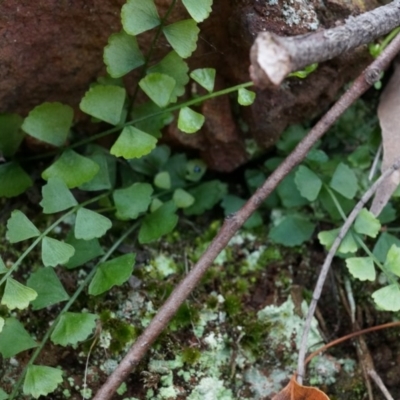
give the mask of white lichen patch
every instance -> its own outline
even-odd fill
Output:
[[[340,371],[341,367],[340,363],[332,357],[321,355],[323,356],[318,356],[311,360],[309,368],[310,380],[310,385],[321,385],[325,384],[327,385],[332,384],[336,382],[336,374]]]
[[[202,325],[203,330],[208,329],[208,333],[201,337],[202,348],[199,352],[199,358],[195,363],[191,364],[184,363],[181,355],[176,355],[173,360],[155,359],[150,360],[148,367],[149,374],[158,375],[158,389],[152,388],[147,391],[146,398],[157,400],[167,400],[174,399],[180,395],[185,395],[187,399],[194,400],[206,399],[225,400],[234,400],[236,398],[229,387],[229,382],[225,382],[223,378],[223,371],[229,364],[232,358],[232,351],[229,345],[229,337],[225,334],[220,333],[214,330],[210,331],[208,325],[219,321],[221,310],[211,311],[205,306],[200,315],[200,320],[205,321]],[[183,389],[182,385],[182,380],[187,383]],[[222,300],[218,305],[224,304]]]
[[[245,376],[245,381],[251,385],[254,395],[254,400],[263,399],[270,396],[275,393],[279,392],[282,388],[283,384],[288,378],[292,372],[289,368],[285,369],[277,368],[273,369],[271,373],[267,376],[258,369],[253,366],[246,371]]]
[[[177,268],[176,264],[172,259],[171,257],[167,256],[164,254],[159,254],[158,256],[154,258],[151,265],[155,268],[162,278],[165,278],[172,274],[176,273],[177,272]]]
[[[215,378],[211,377],[207,377],[201,379],[199,384],[195,388],[192,392],[187,399],[190,400],[231,400],[234,398],[231,390],[224,387],[224,382]]]
[[[290,298],[280,306],[270,305],[258,312],[258,319],[263,322],[271,324],[269,339],[271,342],[272,346],[283,346],[289,351],[293,352],[293,343],[298,351],[304,324],[304,319],[295,313],[295,306],[291,298]],[[312,322],[307,344],[309,348],[323,342],[322,338],[317,330],[318,324],[317,320],[314,318]],[[306,315],[307,309],[307,305],[305,301],[301,304],[303,315]]]
[[[310,30],[315,30],[319,28],[320,23],[317,15],[314,8],[312,1],[308,0],[284,0],[281,4],[276,0],[267,0],[266,3],[270,6],[278,6],[282,11],[282,16],[284,17],[285,21],[288,26],[301,26],[306,28]]]

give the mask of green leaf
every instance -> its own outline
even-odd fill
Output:
[[[398,276],[400,276],[400,247],[399,247],[394,244],[393,244],[388,251],[384,266],[385,268],[394,274]]]
[[[38,310],[58,303],[69,299],[69,295],[65,290],[53,268],[40,268],[31,274],[27,281],[27,286],[36,291],[38,295],[36,299],[32,303],[33,310]]]
[[[107,67],[107,71],[110,76],[114,78],[118,78],[123,76],[134,69],[144,64],[145,60],[140,50],[135,37],[128,34],[122,31],[111,35],[108,40],[108,44],[104,49],[103,59]]]
[[[69,344],[74,345],[81,341],[85,340],[92,332],[96,325],[96,319],[99,317],[95,314],[87,313],[77,313],[67,312],[62,314],[60,319],[57,323],[51,335],[51,339],[54,344],[58,344],[62,346],[66,346]]]
[[[137,35],[159,25],[160,21],[155,4],[154,4],[153,0],[128,0],[122,8],[121,13],[121,19],[124,30],[129,34],[133,35]]]
[[[396,237],[392,235],[387,232],[383,232],[379,237],[377,242],[375,244],[373,251],[374,256],[382,263],[384,263],[386,259],[389,250],[393,244],[397,246],[398,247],[400,247],[400,240]]]
[[[8,272],[8,269],[5,264],[1,256],[0,257],[0,274],[4,274],[4,273]]]
[[[256,93],[252,91],[250,91],[244,88],[240,88],[238,91],[238,103],[243,106],[250,106],[254,102],[256,95]]]
[[[101,264],[97,267],[96,272],[89,286],[89,294],[96,296],[109,290],[115,285],[120,286],[128,280],[132,274],[135,262],[135,254],[127,254]]]
[[[213,1],[214,0],[204,0],[200,1],[196,0],[182,0],[183,3],[190,15],[195,21],[199,23],[203,21],[208,17],[211,12],[211,8]]]
[[[331,192],[335,197],[343,211],[346,215],[351,212],[351,211],[355,206],[355,201],[346,198],[339,194],[332,191],[331,190],[329,194],[328,188],[322,187],[319,194],[318,199],[323,208],[327,211],[330,217],[334,220],[340,220],[340,222],[342,218],[338,209],[331,196]]]
[[[113,197],[116,209],[116,217],[123,220],[132,219],[136,219],[141,213],[146,211],[150,205],[153,189],[151,185],[146,183],[135,183],[126,188],[118,189],[113,192]]]
[[[370,237],[375,238],[378,234],[380,230],[381,225],[378,219],[370,212],[367,209],[363,208],[358,215],[354,224],[354,228],[356,232],[366,235]]]
[[[378,219],[381,224],[382,225],[387,224],[396,220],[397,218],[397,214],[396,210],[390,202],[386,204],[386,205],[381,212],[378,217]]]
[[[22,212],[18,210],[14,210],[11,215],[7,223],[7,229],[6,236],[7,240],[11,243],[15,243],[35,237],[39,236],[40,232],[35,226]]]
[[[391,284],[380,289],[376,291],[372,294],[372,297],[379,308],[386,311],[391,311],[396,312],[400,310],[400,290],[398,284]]]
[[[308,200],[302,196],[295,183],[296,172],[292,171],[286,176],[278,186],[276,190],[280,199],[282,203],[285,208],[291,208],[303,206],[308,204]]]
[[[17,281],[12,278],[8,278],[5,287],[3,296],[0,304],[7,306],[11,310],[17,308],[21,310],[27,308],[30,302],[34,300],[37,296],[36,291],[28,287],[23,285]]]
[[[160,200],[157,198],[153,198],[151,203],[150,206],[150,212],[152,213],[162,206],[164,203]]]
[[[4,318],[0,317],[0,333],[1,333],[4,327],[5,322]],[[0,392],[1,394],[1,390]],[[0,398],[1,400],[1,396]]]
[[[74,247],[68,244],[52,238],[48,237],[44,237],[42,241],[42,258],[43,264],[47,267],[54,267],[57,265],[62,265],[66,263],[73,255],[75,251]]]
[[[284,245],[289,247],[301,245],[301,244],[310,239],[316,226],[307,219],[299,215],[291,215],[284,218],[280,223],[280,224],[272,228],[269,234],[269,238],[276,243]]]
[[[312,148],[308,153],[306,159],[307,163],[312,166],[316,166],[318,167],[321,165],[325,164],[329,159],[326,153],[323,151],[319,149]]]
[[[343,239],[339,247],[338,252],[344,254],[357,252],[358,246],[351,232],[348,232]],[[321,244],[325,246],[329,251],[333,244],[340,231],[340,228],[327,231],[322,231],[318,234],[318,238]]]
[[[110,189],[114,186],[115,182],[116,172],[116,159],[108,154],[104,153],[104,149],[98,149],[95,146],[92,154],[86,154],[87,158],[93,161],[99,166],[99,170],[95,176],[89,181],[79,186],[79,189],[83,190],[92,191],[105,190]]]
[[[209,92],[210,93],[213,91],[214,87],[216,71],[214,68],[201,68],[194,70],[190,73],[190,77]]]
[[[196,23],[192,18],[187,20],[179,21],[163,28],[163,32],[167,40],[172,47],[182,58],[186,58],[190,56],[197,47],[197,41],[199,30]]]
[[[110,153],[118,157],[123,157],[127,159],[138,158],[142,157],[150,153],[155,147],[157,143],[157,139],[150,135],[132,126],[126,126],[122,131],[116,142],[115,142],[110,151]]]
[[[306,136],[307,132],[303,126],[299,125],[290,125],[283,133],[280,138],[276,145],[279,150],[286,154],[290,153],[302,139]]]
[[[175,86],[171,94],[169,101],[171,103],[177,102],[177,97],[182,96],[185,92],[185,88],[189,80],[188,72],[189,68],[187,64],[175,51],[171,51],[157,64],[148,69],[147,73],[159,73],[167,75],[171,77],[175,80]]]
[[[145,175],[149,177],[153,177],[169,160],[171,151],[166,145],[160,145],[155,148],[147,155],[138,159],[133,159],[127,160],[132,169],[137,173]]]
[[[19,147],[22,141],[24,136],[24,132],[20,128],[23,121],[22,117],[16,114],[4,114],[0,116],[0,153],[2,153],[4,157],[9,157],[15,154]]]
[[[100,85],[98,84],[91,87],[85,94],[80,103],[80,109],[84,112],[94,117],[111,124],[116,125],[120,122],[126,96],[126,92],[124,88],[112,85]]]
[[[151,214],[147,214],[144,219],[141,226],[139,233],[139,243],[143,244],[151,242],[158,239],[162,236],[172,231],[175,227],[178,221],[178,217],[175,213],[176,207],[174,203],[170,201],[164,204]]]
[[[3,390],[0,387],[0,400],[7,400],[9,398],[7,393]]]
[[[98,213],[88,209],[84,208],[80,208],[77,213],[76,217],[74,233],[76,238],[79,239],[89,240],[102,237],[112,226],[112,222],[106,217]]]
[[[31,348],[37,347],[37,343],[33,340],[29,334],[18,320],[14,318],[7,318],[4,325],[3,329],[0,334],[0,352],[4,358],[8,358],[12,357],[21,352]]]
[[[74,255],[72,256],[64,266],[69,269],[75,268],[80,266],[97,257],[104,254],[104,252],[99,243],[97,239],[85,240],[80,239],[76,239],[72,231],[70,231],[66,239],[66,242],[74,247],[75,251]]]
[[[68,149],[62,153],[59,159],[55,162],[42,173],[42,178],[46,180],[53,178],[58,178],[65,182],[68,188],[73,188],[81,185],[86,182],[90,181],[99,171],[99,165],[88,158],[81,155],[72,150]]]
[[[27,369],[26,375],[24,380],[23,391],[24,395],[30,395],[36,399],[41,396],[45,396],[55,391],[58,385],[63,382],[62,374],[62,370],[56,368],[45,366],[29,365]]]
[[[59,147],[65,144],[71,126],[73,121],[73,109],[69,106],[56,102],[52,103],[46,102],[34,108],[25,119],[22,125],[22,129],[31,136],[39,140],[53,145]]]
[[[295,174],[295,182],[298,189],[302,197],[306,198],[310,201],[315,201],[319,193],[322,186],[322,182],[320,178],[312,171],[308,168],[301,165],[297,170]]]
[[[217,180],[207,182],[203,183],[188,191],[195,199],[195,203],[191,206],[185,209],[184,212],[185,215],[199,215],[203,214],[207,210],[212,209],[223,197],[227,192],[227,185]]]
[[[72,194],[67,187],[64,181],[56,177],[52,177],[48,179],[47,184],[42,187],[42,194],[43,198],[40,204],[43,209],[43,213],[48,214],[54,213],[65,210],[74,206],[78,204],[76,200]]]
[[[176,81],[168,75],[161,73],[155,72],[147,75],[139,81],[139,86],[156,105],[162,108],[166,106],[171,102],[171,98],[176,85]]]
[[[176,188],[173,194],[173,200],[177,207],[180,208],[185,208],[189,207],[193,204],[195,200],[193,196],[186,191],[180,188]]]
[[[200,180],[204,175],[207,170],[207,166],[205,162],[203,160],[199,159],[192,159],[194,160],[189,160],[186,165],[186,168],[185,179],[191,182],[199,182]]]
[[[373,158],[370,153],[369,145],[365,144],[367,145],[364,145],[358,146],[356,150],[351,154],[348,157],[349,162],[351,163],[353,167],[364,169],[369,167]]]
[[[148,102],[140,105],[133,108],[131,116],[133,120],[139,120],[132,125],[140,130],[149,134],[156,138],[160,138],[162,136],[161,129],[165,126],[169,125],[174,119],[173,113],[169,112],[165,112],[159,113],[163,110],[151,101]],[[174,94],[172,94],[171,101],[174,101]],[[177,92],[176,91],[177,87],[176,85],[173,93]]]
[[[162,171],[155,175],[154,180],[154,185],[159,188],[167,190],[171,188],[171,178],[169,173],[165,171]]]
[[[346,198],[353,199],[358,189],[358,185],[356,176],[353,170],[346,165],[341,162],[336,169],[330,183],[330,187],[335,190]]]
[[[362,281],[368,280],[373,282],[376,278],[376,273],[373,260],[371,257],[352,257],[346,259],[346,265],[352,275],[356,278]]]
[[[194,111],[188,107],[184,107],[180,109],[178,120],[178,128],[182,131],[186,133],[194,133],[201,129],[202,125],[204,124],[205,118],[203,115]]]
[[[18,163],[10,162],[0,165],[0,197],[14,197],[19,195],[26,191],[31,185],[32,187],[33,182],[29,175],[22,169]]]
[[[166,164],[165,164],[164,168],[169,174],[171,178],[171,188],[182,187],[186,185],[185,177],[186,173],[187,158],[186,155],[181,153],[182,154],[176,154],[172,155]]]

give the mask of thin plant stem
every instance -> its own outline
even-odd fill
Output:
[[[368,328],[355,332],[349,334],[335,340],[323,346],[310,354],[305,361],[305,364],[308,364],[314,357],[330,348],[350,339],[354,338],[361,335],[372,332],[393,327],[400,327],[400,321],[395,321],[397,322],[393,322]]]

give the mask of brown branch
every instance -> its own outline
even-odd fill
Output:
[[[328,60],[357,47],[371,42],[377,38],[388,33],[395,28],[400,25],[400,1],[396,0],[391,3],[355,17],[349,17],[343,25],[330,29],[322,30],[311,33],[290,37],[283,37],[270,32],[259,33],[251,49],[251,60],[250,75],[256,86],[265,87],[273,85],[279,85],[288,74],[301,69],[308,65]]]
[[[167,325],[182,304],[197,285],[204,274],[218,255],[227,245],[229,241],[243,224],[289,173],[296,166],[304,159],[308,152],[314,145],[326,132],[342,113],[378,79],[380,72],[387,68],[400,47],[400,35],[388,47],[383,54],[374,61],[360,77],[356,80],[352,86],[321,119],[292,152],[267,179],[264,183],[235,215],[225,220],[219,232],[193,268],[174,290],[143,333],[137,340],[118,366],[99,390],[92,400],[109,400],[120,385],[135,368],[150,347]]]

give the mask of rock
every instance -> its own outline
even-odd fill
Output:
[[[10,112],[25,115],[35,106],[45,101],[59,101],[75,107],[77,121],[85,117],[78,110],[79,101],[91,83],[104,74],[103,51],[109,35],[120,30],[120,10],[124,0],[43,0],[36,2],[25,0],[3,0],[0,5],[0,112]],[[330,105],[345,82],[351,80],[365,67],[369,60],[368,50],[364,49],[323,64],[305,80],[289,79],[277,90],[259,91],[255,104],[248,109],[235,107],[235,113],[232,112],[228,97],[210,101],[201,106],[207,121],[202,131],[189,138],[172,127],[168,129],[167,141],[199,150],[211,168],[221,171],[230,171],[246,161],[245,138],[253,138],[260,145],[266,148],[274,144],[281,133],[289,124],[296,123],[315,117]],[[368,9],[377,6],[372,0],[366,5],[358,1],[340,2],[331,0],[327,3],[328,10],[317,1],[261,0],[214,0],[213,11],[209,19],[202,23],[198,48],[189,61],[191,69],[202,67],[213,67],[217,69],[219,87],[227,87],[249,80],[249,49],[257,33],[262,30],[270,30],[281,35],[292,35],[331,26],[339,19],[361,12],[359,4]],[[189,17],[180,1],[167,22],[184,19]],[[171,49],[164,39],[157,44],[153,58],[158,60]],[[137,36],[142,48],[147,48],[153,37],[153,31]],[[137,82],[137,72],[126,78],[127,89],[132,93]],[[167,9],[171,0],[156,0],[161,16]],[[247,133],[243,132],[238,123],[240,118],[250,127]]]

